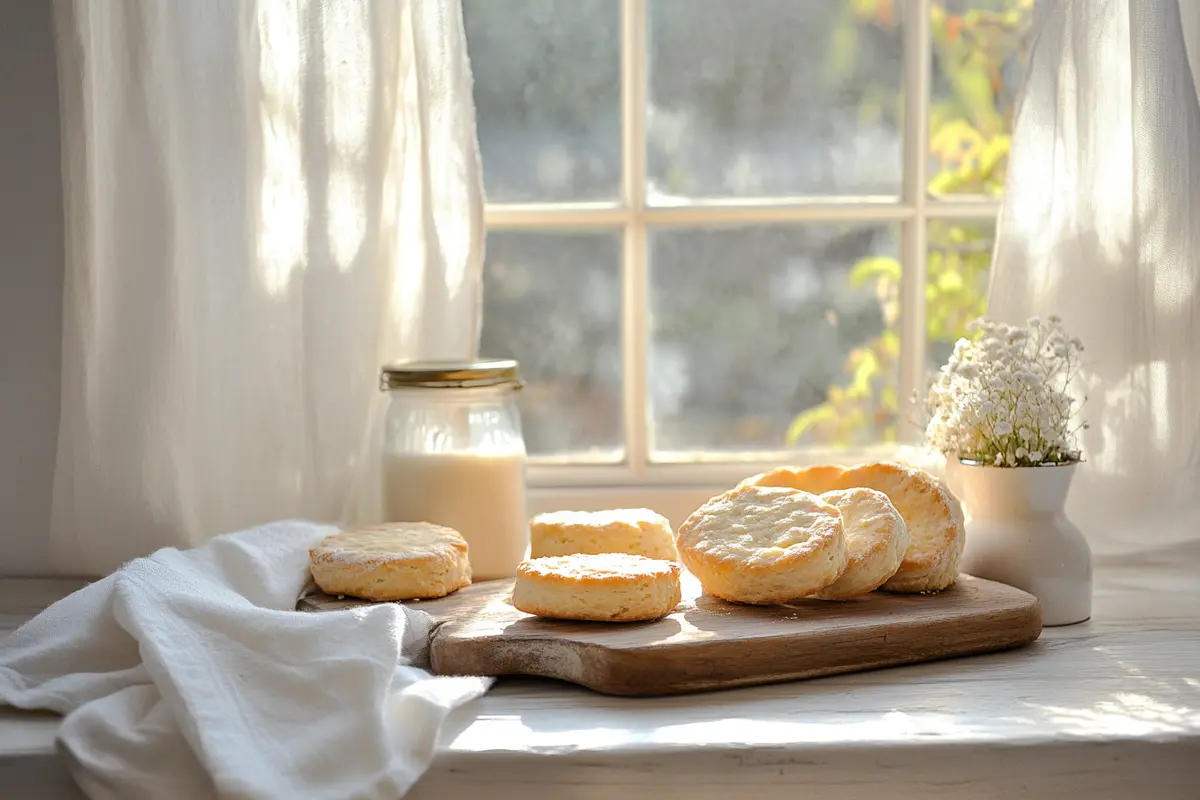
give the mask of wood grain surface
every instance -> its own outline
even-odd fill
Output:
[[[1041,611],[1034,597],[1011,587],[965,575],[950,589],[930,596],[875,593],[846,602],[810,600],[775,606],[741,606],[705,595],[693,577],[685,573],[682,603],[665,619],[641,623],[570,622],[533,617],[514,608],[509,602],[512,580],[477,583],[443,599],[410,604],[432,615],[438,623],[430,647],[431,669],[442,675],[528,675],[560,679],[614,695],[667,695],[808,678],[1008,649],[1034,641],[1041,633]],[[326,611],[362,605],[364,601],[312,593],[300,600],[299,610]]]

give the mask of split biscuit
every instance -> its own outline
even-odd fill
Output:
[[[512,605],[525,613],[558,619],[619,622],[657,619],[668,615],[681,600],[680,565],[670,561],[623,553],[602,554],[577,554],[543,557],[527,560],[518,565],[512,596]]]
[[[923,470],[895,463],[886,462],[865,465],[846,470],[844,480],[848,487],[866,487],[885,493],[905,521],[909,536],[909,543],[899,569],[882,587],[887,590],[898,592],[916,592],[939,591],[952,585],[957,578],[959,561],[965,540],[962,510],[957,500],[937,477]]]
[[[559,511],[537,515],[530,521],[530,558],[574,554],[627,553],[655,559],[678,560],[672,527],[666,518],[648,509],[637,508],[597,511]]]
[[[847,565],[845,571],[833,584],[816,594],[820,599],[842,600],[872,592],[890,579],[899,568],[909,543],[909,535],[903,518],[885,494],[869,488],[853,488],[827,492],[821,495],[822,499],[838,508],[842,516],[847,552]]]
[[[676,538],[681,560],[709,594],[730,601],[755,604],[781,603],[817,593],[836,581],[845,568],[847,560],[841,513],[833,506],[810,493],[792,489],[744,485],[712,498],[699,508],[680,527]]]
[[[423,522],[405,522],[378,525],[329,535],[309,551],[311,573],[318,586],[328,594],[350,596],[373,601],[389,601],[443,597],[472,583],[467,541],[454,529]]]

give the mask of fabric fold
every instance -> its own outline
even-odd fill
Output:
[[[334,612],[304,613],[293,610],[308,578],[306,550],[333,529],[304,522],[281,522],[219,537],[194,550],[162,549],[54,604],[5,640],[0,658],[0,701],[20,708],[53,710],[66,715],[58,738],[83,789],[92,797],[140,797],[397,798],[408,790],[432,760],[440,727],[452,709],[484,693],[490,682],[482,678],[437,678],[423,669],[431,617],[398,604],[380,604]]]

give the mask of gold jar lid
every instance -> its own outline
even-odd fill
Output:
[[[517,390],[522,386],[517,361],[509,359],[482,359],[473,361],[434,360],[426,361],[402,361],[384,365],[381,371],[381,390],[405,388],[470,388],[508,385]]]

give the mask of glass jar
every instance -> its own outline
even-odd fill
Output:
[[[527,555],[529,539],[525,484],[526,454],[514,392],[521,387],[517,362],[510,360],[482,360],[473,362],[413,361],[387,365],[382,368],[381,388],[389,392],[390,400],[385,419],[381,469],[383,509],[387,521],[429,522],[453,528],[467,540],[474,581],[512,577],[519,562]]]

